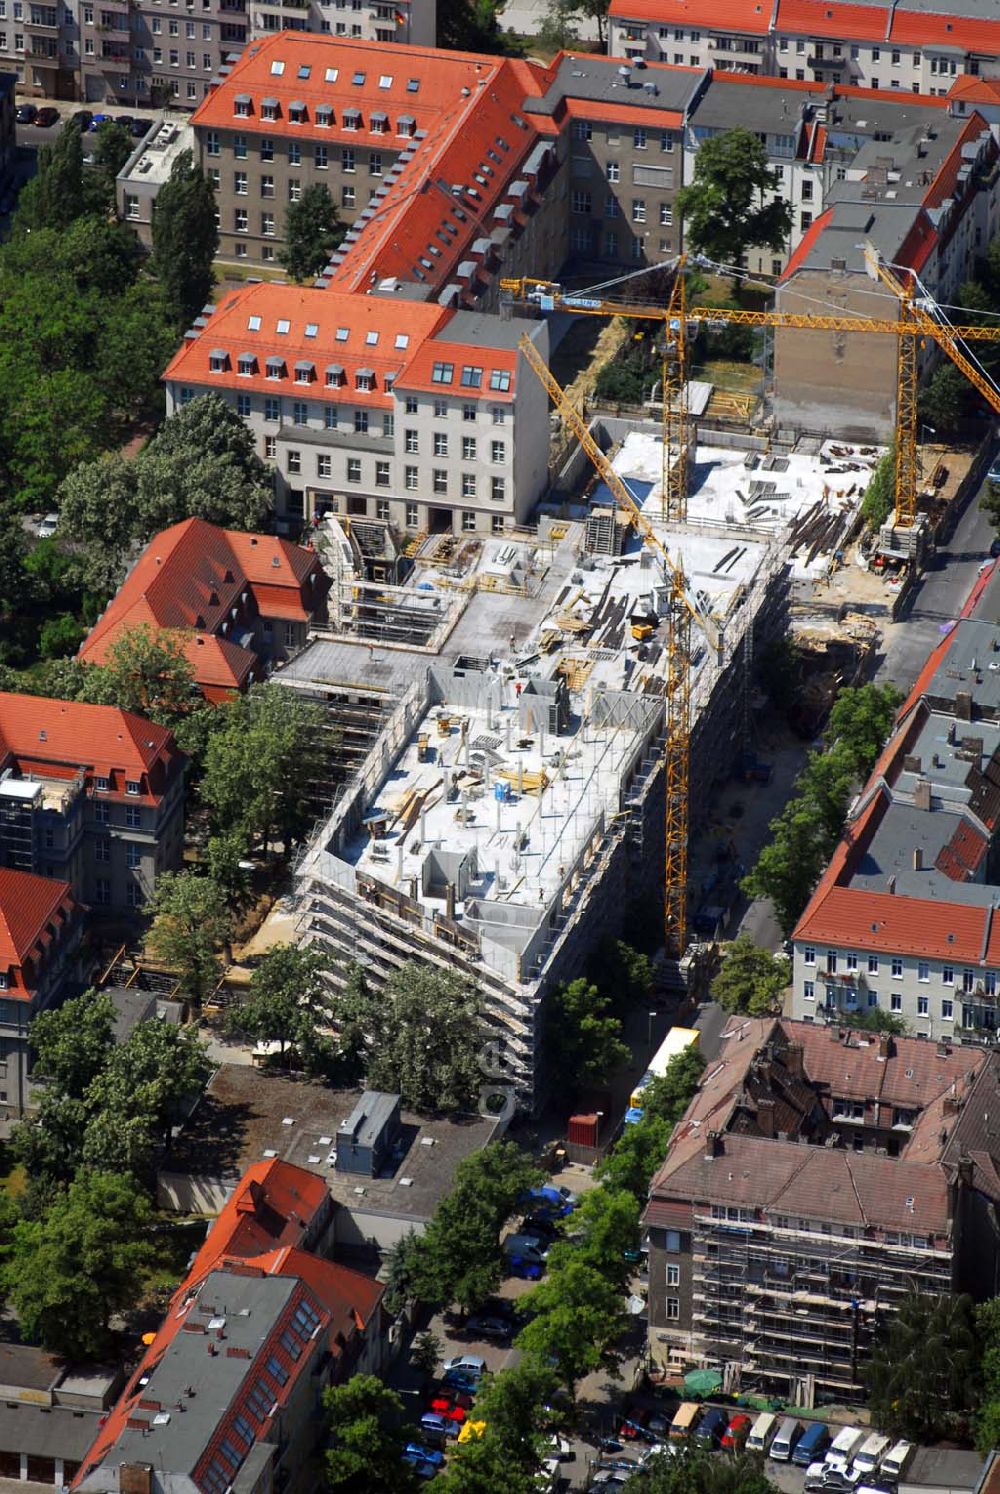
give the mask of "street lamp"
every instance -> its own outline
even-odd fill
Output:
[[[655,1010],[648,1013],[648,1033],[647,1044],[651,1049],[652,1045],[652,1036],[653,1022],[658,1014]]]

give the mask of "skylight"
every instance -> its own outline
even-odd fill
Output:
[[[261,317],[258,315],[251,315],[248,320],[248,329],[252,331],[256,331],[260,330],[261,324]]]
[[[309,323],[305,325],[304,334],[306,338],[315,338],[318,334],[318,324],[313,323]]]
[[[379,87],[382,89],[386,89],[390,88],[393,82],[393,75],[381,75],[379,79]]]
[[[338,327],[335,334],[337,342],[347,342],[349,335],[349,329],[345,327]]]
[[[395,348],[402,350],[407,348],[409,343],[409,338],[408,334],[402,333],[397,333],[395,339]]]
[[[299,79],[308,80],[311,74],[311,64],[301,64],[298,69],[297,75]]]
[[[419,79],[415,78],[410,78],[407,82],[407,91],[411,93],[418,93],[420,84]]]
[[[379,339],[379,335],[378,331],[368,331],[366,335],[366,345],[377,345]]]
[[[290,321],[287,319],[278,319],[276,326],[276,332],[280,335],[287,335],[290,330]]]
[[[284,73],[285,67],[285,61],[277,60],[272,62],[270,71],[272,75],[280,76]]]
[[[339,73],[339,69],[335,67],[326,68],[325,77],[326,82],[331,83],[335,83],[338,79]]]
[[[353,85],[358,86],[363,86],[366,80],[366,73],[362,71],[358,71],[354,73],[352,80]]]

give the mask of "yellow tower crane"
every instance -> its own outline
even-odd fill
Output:
[[[665,734],[666,850],[664,908],[664,932],[666,953],[679,959],[687,944],[687,864],[689,817],[689,767],[692,623],[697,623],[721,665],[723,661],[723,638],[720,620],[706,608],[690,588],[682,568],[657,535],[630,490],[590,434],[585,421],[555,379],[527,333],[519,340],[519,349],[539,379],[569,430],[576,436],[599,476],[603,479],[641,537],[662,562],[668,593],[665,699]]]
[[[585,315],[614,315],[666,323],[663,384],[664,460],[664,515],[673,522],[686,520],[689,423],[686,405],[686,330],[698,322],[770,328],[892,335],[898,339],[895,498],[895,525],[907,529],[915,523],[919,473],[917,454],[918,350],[922,339],[933,339],[998,414],[1000,410],[1000,391],[963,353],[960,342],[1000,342],[1000,326],[955,326],[934,316],[926,299],[918,297],[916,287],[898,278],[870,249],[865,248],[869,275],[882,281],[899,299],[899,318],[874,318],[849,315],[745,310],[704,306],[685,307],[683,260],[679,262],[667,306],[567,293],[551,282],[528,279],[501,279],[500,286],[518,304]],[[670,461],[670,452],[677,451],[678,460]]]

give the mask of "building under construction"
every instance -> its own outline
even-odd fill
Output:
[[[656,556],[620,520],[599,485],[582,504],[541,516],[536,530],[495,537],[429,536],[411,546],[404,565],[372,574],[382,551],[378,539],[331,518],[316,535],[333,583],[328,605],[330,626],[275,678],[326,702],[348,750],[344,782],[330,785],[331,808],[297,865],[298,935],[331,951],[331,980],[341,985],[355,960],[375,986],[412,958],[470,975],[484,996],[483,1086],[508,1089],[522,1105],[536,1109],[545,1097],[540,1042],[544,996],[554,985],[579,975],[602,938],[619,933],[626,908],[641,902],[655,919],[663,889],[666,636],[671,590]],[[663,537],[723,636],[721,655],[695,636],[691,659],[691,823],[697,826],[744,745],[754,650],[785,626],[789,522],[760,513],[760,525],[719,512],[663,528]],[[626,440],[613,456],[655,517],[659,507],[655,484],[632,476],[642,454]],[[746,470],[742,450],[709,464]]]

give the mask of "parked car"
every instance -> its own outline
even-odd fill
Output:
[[[433,1411],[429,1411],[422,1414],[420,1421],[420,1431],[425,1440],[433,1447],[443,1447],[449,1439],[454,1439],[458,1437],[461,1429],[459,1424]]]
[[[454,1372],[468,1375],[478,1380],[486,1371],[486,1362],[482,1356],[471,1354],[461,1354],[444,1361],[443,1368],[445,1373]]]
[[[825,1489],[825,1478],[828,1471],[825,1461],[820,1460],[812,1463],[807,1468],[804,1481],[804,1494],[821,1494]]]
[[[130,133],[133,138],[140,139],[144,138],[149,131],[152,122],[146,119],[136,118],[133,122],[130,128]]]
[[[478,1338],[506,1340],[513,1336],[517,1326],[511,1318],[492,1314],[480,1314],[470,1317],[465,1327],[471,1336]]]
[[[440,1411],[449,1406],[468,1412],[474,1407],[475,1399],[473,1394],[451,1388],[437,1387],[432,1390],[429,1399],[429,1409]]]
[[[512,1255],[507,1258],[508,1274],[519,1279],[535,1281],[540,1280],[544,1272],[543,1266],[537,1262],[517,1255]]]
[[[111,116],[104,113],[94,113],[89,126],[89,132],[95,132],[101,124],[110,120]]]
[[[133,116],[127,114],[114,117],[114,122],[123,128],[127,131],[131,131],[133,125],[135,121]]]
[[[524,1217],[521,1228],[522,1233],[534,1236],[546,1241],[553,1241],[561,1236],[561,1232],[551,1215],[541,1212],[533,1212]]]
[[[731,1418],[722,1438],[721,1445],[723,1449],[735,1452],[742,1449],[746,1441],[752,1426],[752,1419],[744,1413],[738,1413]]]
[[[506,1256],[532,1260],[539,1265],[543,1265],[549,1250],[548,1244],[536,1235],[516,1233],[507,1236],[503,1242],[503,1252]]]
[[[823,1482],[824,1494],[853,1494],[854,1485],[845,1473],[827,1464]]]
[[[59,111],[55,108],[51,106],[44,106],[39,109],[34,121],[35,126],[41,128],[50,128],[59,123],[60,119]]]
[[[577,1195],[567,1188],[546,1185],[525,1191],[518,1201],[528,1206],[531,1210],[551,1213],[558,1217],[564,1217],[573,1211],[578,1201]]]
[[[442,1453],[438,1450],[428,1448],[416,1443],[407,1443],[402,1459],[412,1465],[420,1478],[433,1478],[444,1461]]]
[[[658,1440],[657,1436],[639,1421],[628,1418],[623,1418],[619,1427],[618,1434],[625,1442],[632,1441],[640,1441],[646,1443],[653,1443]]]
[[[702,1448],[711,1449],[719,1445],[728,1425],[728,1417],[721,1409],[714,1407],[709,1407],[698,1422],[694,1431],[694,1442]]]
[[[460,1426],[465,1420],[468,1414],[465,1408],[456,1404],[445,1397],[441,1396],[433,1398],[427,1407],[428,1412],[439,1416]]]
[[[33,124],[38,114],[38,107],[29,103],[23,103],[17,107],[15,113],[15,120],[17,124]]]
[[[572,1454],[572,1447],[568,1439],[557,1433],[553,1433],[544,1450],[547,1457],[551,1457],[560,1461],[568,1459]]]
[[[831,1435],[828,1427],[823,1422],[812,1422],[804,1430],[793,1451],[791,1461],[797,1465],[807,1467],[823,1456],[831,1441]]]
[[[460,1371],[455,1370],[445,1372],[442,1378],[444,1387],[465,1392],[471,1394],[475,1394],[479,1386],[479,1377]]]
[[[914,1445],[906,1441],[900,1441],[895,1444],[883,1460],[880,1469],[880,1479],[895,1483],[899,1479],[911,1460],[914,1450]]]
[[[58,514],[46,514],[39,522],[36,531],[39,539],[45,539],[52,538],[56,533],[58,526],[59,518]]]
[[[77,125],[81,133],[88,130],[93,117],[92,111],[85,109],[81,109],[74,112],[70,117],[69,122]]]

